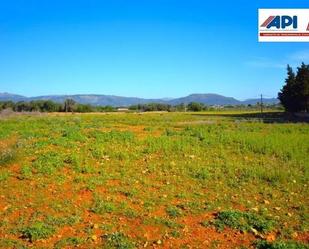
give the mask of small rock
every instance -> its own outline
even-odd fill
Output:
[[[253,228],[250,228],[251,232],[256,236],[259,234],[257,230]]]
[[[159,239],[156,243],[159,245],[163,244],[162,243],[161,239],[160,241]]]

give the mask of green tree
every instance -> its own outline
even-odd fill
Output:
[[[296,88],[298,92],[298,111],[303,111],[308,112],[309,110],[309,65],[302,63],[303,64],[299,67],[298,68],[296,78]]]
[[[192,102],[187,105],[189,106],[187,106],[189,111],[195,111],[193,112],[202,111],[204,108],[204,104],[196,102]]]
[[[67,112],[72,112],[74,111],[74,107],[76,103],[73,99],[66,99],[64,103],[64,111]]]
[[[308,112],[309,108],[309,65],[302,64],[297,70],[296,76],[292,68],[288,64],[287,71],[287,77],[285,81],[285,84],[281,90],[278,94],[278,98],[284,107],[286,111],[291,112],[304,111]]]

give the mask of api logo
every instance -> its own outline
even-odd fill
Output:
[[[277,15],[279,16],[270,16],[265,20],[261,26],[261,27],[265,27],[268,29],[274,28],[279,29],[285,29],[289,27],[292,27],[293,29],[297,29],[298,25],[298,17],[296,16],[291,16],[285,15],[281,16]]]
[[[305,9],[258,9],[258,40],[261,42],[309,42],[309,8]]]

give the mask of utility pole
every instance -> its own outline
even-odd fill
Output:
[[[261,93],[261,99],[260,103],[261,113],[263,113],[263,95]]]

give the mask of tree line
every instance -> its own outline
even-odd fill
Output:
[[[11,109],[16,112],[75,112],[79,113],[98,112],[112,112],[117,111],[117,108],[112,106],[95,106],[88,104],[80,104],[71,99],[67,99],[62,103],[57,103],[50,100],[39,100],[27,102],[23,101],[17,102],[8,101],[4,101],[0,102],[0,111],[6,109]],[[207,111],[217,110],[218,108],[229,109],[246,109],[250,110],[259,108],[259,102],[255,105],[240,105],[234,106],[230,105],[219,107],[209,106],[202,103],[192,102],[188,104],[183,103],[176,105],[172,105],[161,103],[152,103],[132,105],[128,107],[128,111],[147,112],[156,111],[179,112],[183,112],[188,111],[192,112]],[[279,107],[276,105],[267,106],[273,109]]]
[[[292,70],[294,69],[288,65],[287,68],[287,77],[285,81],[285,84],[281,90],[278,94],[278,98],[284,107],[286,111],[291,112],[309,112],[309,65],[302,63],[300,67],[297,68],[296,73]]]
[[[80,104],[71,99],[67,99],[62,103],[57,103],[50,100],[39,100],[27,102],[25,101],[16,102],[10,101],[4,101],[0,102],[0,111],[6,109],[11,109],[16,112],[77,112],[81,113],[94,112],[109,112],[116,111],[116,108],[111,106],[94,106],[87,104]]]

